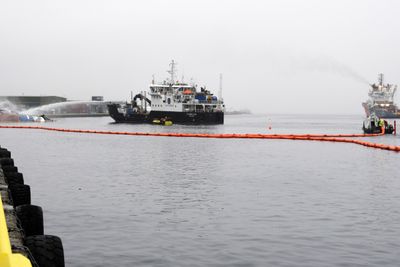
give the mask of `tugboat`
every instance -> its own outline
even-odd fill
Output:
[[[19,122],[19,115],[16,113],[11,112],[7,110],[0,109],[0,122]]]
[[[384,84],[383,79],[383,74],[379,74],[378,80],[378,84],[372,84],[368,95],[370,97],[366,102],[362,103],[367,116],[369,116],[373,113],[380,118],[400,118],[400,111],[397,106],[394,102],[394,96],[397,89],[397,85],[388,84]]]
[[[22,114],[17,113],[0,109],[0,122],[44,122],[53,121],[45,115],[44,114],[39,116]]]
[[[392,134],[394,131],[394,127],[385,120],[378,118],[374,113],[364,120],[362,130],[363,128],[364,133],[371,134],[378,134],[382,132],[382,127],[384,127],[384,133],[387,134]]]
[[[111,117],[118,123],[151,123],[161,121],[166,118],[172,123],[177,124],[224,124],[224,114],[225,106],[221,96],[221,89],[218,97],[213,94],[205,87],[201,87],[199,92],[196,85],[176,81],[175,77],[176,73],[176,63],[173,59],[170,65],[170,70],[166,71],[170,74],[169,80],[161,83],[155,83],[153,77],[149,92],[141,92],[131,99],[130,103],[121,104],[119,103],[112,103],[108,105],[108,110]],[[149,95],[150,99],[146,96]]]

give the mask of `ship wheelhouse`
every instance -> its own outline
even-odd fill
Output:
[[[224,112],[224,103],[208,91],[203,88],[197,93],[196,86],[183,83],[176,83],[174,84],[150,84],[151,108],[152,111],[164,111],[187,112]]]

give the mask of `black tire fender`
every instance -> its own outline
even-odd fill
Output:
[[[26,237],[29,236],[38,235],[42,235],[44,234],[43,211],[41,207],[40,206],[30,205],[21,205],[16,207],[16,212],[21,226],[24,231]]]
[[[11,158],[0,158],[0,165],[3,166],[14,166],[14,160]]]
[[[16,172],[9,172],[5,175],[6,177],[6,181],[9,185],[12,184],[24,184],[24,179],[22,173]]]
[[[4,148],[0,148],[0,158],[11,158],[11,152]]]
[[[15,166],[1,166],[2,169],[5,175],[7,175],[8,172],[18,172],[18,168]]]
[[[35,262],[41,267],[65,267],[64,258],[64,253],[61,239],[59,237],[50,235],[37,235],[35,236],[30,236],[25,238],[25,245],[30,251]]]
[[[11,197],[13,201],[14,207],[16,207],[20,205],[31,204],[31,194],[30,187],[29,185],[15,184],[10,184],[9,186],[9,190],[11,193]]]

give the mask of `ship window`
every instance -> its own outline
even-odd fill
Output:
[[[167,100],[168,104],[171,104],[171,99],[169,97]]]

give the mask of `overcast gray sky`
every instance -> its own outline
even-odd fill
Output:
[[[126,100],[132,91],[146,90],[153,74],[159,81],[167,77],[166,71],[171,58],[178,62],[179,77],[184,74],[186,80],[192,78],[198,83],[218,93],[219,73],[223,73],[223,95],[227,108],[248,108],[257,113],[300,113],[363,114],[361,102],[366,100],[369,87],[367,82],[376,82],[378,72],[384,73],[387,82],[398,84],[400,80],[400,1],[379,0],[287,0],[263,1],[203,0],[199,1],[183,0],[159,0],[127,1],[117,0],[13,1],[0,0],[0,95],[57,95],[78,100],[90,99],[91,95],[103,95],[106,100]]]

